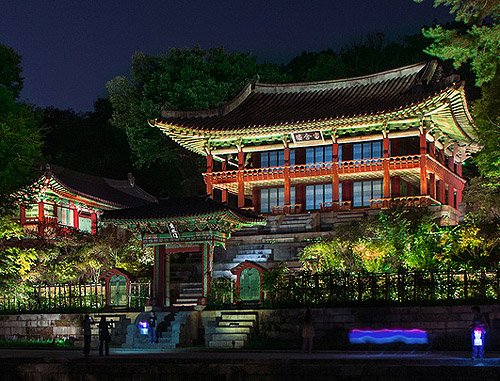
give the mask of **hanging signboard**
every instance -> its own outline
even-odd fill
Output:
[[[305,143],[313,141],[324,141],[323,136],[321,131],[309,131],[307,132],[293,133],[292,136],[294,142],[297,143]]]

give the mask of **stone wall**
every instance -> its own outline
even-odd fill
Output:
[[[470,333],[468,328],[472,317],[470,306],[437,306],[435,307],[407,307],[313,308],[315,330],[316,330],[315,346],[319,349],[360,349],[359,346],[348,344],[348,333],[350,329],[415,328],[426,330],[432,341],[426,349],[447,350],[470,350]],[[76,345],[82,344],[81,314],[15,314],[11,315],[0,315],[0,338],[18,338],[49,339],[73,337],[77,339]],[[288,348],[293,349],[300,345],[300,317],[303,313],[304,309],[258,309],[258,337],[278,348]],[[500,307],[496,305],[481,306],[482,311],[488,317],[490,324],[486,345],[489,350],[500,350]],[[113,320],[112,343],[118,345],[124,343],[128,325],[134,322],[139,313],[118,313],[114,314],[106,314],[108,321]],[[93,328],[93,344],[97,342],[97,324]],[[202,311],[201,318],[206,321],[205,315],[213,314],[213,311]],[[95,323],[99,322],[100,314],[91,314]],[[203,330],[196,323],[196,330]]]
[[[435,307],[404,307],[348,308],[312,309],[316,333],[315,346],[319,348],[332,349],[360,349],[359,345],[350,345],[348,341],[348,332],[352,329],[381,329],[386,328],[421,329],[427,331],[431,342],[425,349],[448,350],[470,350],[470,332],[468,328],[472,319],[470,306],[437,306]],[[260,338],[268,341],[279,347],[296,347],[300,341],[300,316],[304,313],[303,309],[289,309],[285,310],[258,310],[259,318],[258,322]],[[500,350],[500,309],[498,305],[481,306],[481,310],[486,316],[490,323],[490,329],[487,335],[486,344],[489,349]]]
[[[54,339],[71,338],[76,339],[75,345],[83,345],[83,333],[82,328],[83,314],[65,314],[49,313],[47,314],[22,314],[0,315],[0,338],[37,339],[51,340]],[[99,322],[101,315],[106,316],[111,326],[112,344],[120,344],[124,343],[128,325],[134,322],[138,313],[110,313],[108,314],[89,314],[93,320],[94,324],[92,326],[93,343],[97,343],[98,333],[97,323]]]

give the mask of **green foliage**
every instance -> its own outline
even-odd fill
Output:
[[[39,124],[39,115],[35,114],[31,107],[21,102],[15,102],[22,89],[23,81],[21,77],[21,57],[10,48],[0,44],[0,204],[5,202],[8,195],[29,182],[34,174],[32,168],[34,164],[41,156],[41,137]]]
[[[266,300],[274,300],[278,299],[279,294],[283,292],[286,286],[282,283],[283,279],[283,276],[287,274],[289,270],[284,262],[281,262],[278,266],[268,271],[263,272],[262,289],[265,293],[266,297]]]
[[[434,41],[425,51],[430,54],[445,60],[451,59],[457,68],[465,63],[469,63],[476,75],[477,86],[490,81],[494,78],[500,57],[500,27],[497,23],[500,16],[500,1],[496,0],[491,1],[477,0],[434,0],[434,6],[445,5],[450,7],[450,13],[455,13],[457,22],[464,23],[458,26],[454,25],[447,28],[439,25],[435,27],[423,30],[423,35]],[[414,0],[420,3],[424,0]]]
[[[277,66],[268,64],[259,64],[249,54],[227,53],[222,47],[206,50],[196,47],[192,49],[171,49],[165,54],[154,57],[140,53],[134,54],[130,78],[117,77],[107,84],[109,95],[114,111],[111,123],[116,127],[126,132],[133,156],[134,166],[142,169],[155,168],[155,172],[166,174],[164,179],[156,177],[154,187],[160,185],[174,195],[190,193],[197,194],[202,184],[199,180],[203,162],[197,157],[166,138],[158,129],[150,126],[147,121],[160,116],[161,110],[196,110],[216,107],[235,96],[247,83],[258,75],[264,81],[278,82],[284,79]]]
[[[369,35],[357,42],[345,46],[337,52],[330,49],[316,53],[303,52],[300,56],[295,57],[285,67],[293,82],[328,80],[352,77],[374,73],[415,63],[427,59],[423,51],[427,43],[426,39],[422,35],[405,36],[400,42],[390,41],[381,33]]]
[[[31,108],[23,103],[15,102],[13,96],[9,93],[5,87],[0,87],[0,196],[5,197],[29,182],[34,176],[33,167],[35,163],[41,156],[41,138],[39,126],[39,116],[33,112]]]
[[[112,114],[112,106],[108,99],[100,99],[94,103],[95,111],[87,113],[76,113],[72,110],[61,110],[50,107],[43,110],[43,122],[45,137],[45,143],[43,147],[43,152],[48,162],[84,173],[111,178],[123,177],[131,171],[130,150],[125,132],[111,125],[109,121]]]
[[[0,45],[0,87],[4,87],[12,95],[14,99],[18,98],[23,87],[23,79],[21,75],[22,70],[21,65],[21,56],[16,53],[13,49],[1,44]]]
[[[353,272],[365,271],[374,272],[392,272],[404,269],[419,269],[440,268],[440,263],[437,258],[441,253],[440,236],[445,228],[439,227],[435,221],[424,213],[421,214],[415,211],[404,210],[382,213],[376,218],[368,218],[357,224],[339,228],[334,233],[334,237],[330,240],[321,241],[305,247],[299,255],[299,259],[302,263],[304,269],[313,273],[332,273],[339,270]],[[351,231],[349,235],[344,234],[344,230]]]

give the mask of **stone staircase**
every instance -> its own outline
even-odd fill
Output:
[[[158,343],[151,343],[149,335],[141,333],[139,329],[139,322],[148,321],[151,312],[144,312],[138,315],[134,323],[129,325],[127,329],[126,343],[121,346],[126,348],[147,349],[171,349],[176,347],[180,340],[181,327],[185,324],[188,317],[191,312],[189,311],[181,311],[179,312],[160,312],[156,313],[157,319],[157,327],[165,318],[169,314],[174,314],[173,319],[165,332],[158,339]]]
[[[249,338],[257,329],[257,313],[253,311],[243,311],[216,311],[214,316],[205,322],[205,346],[211,348],[241,348],[246,344]]]
[[[202,283],[183,283],[180,285],[181,291],[175,303],[172,304],[172,307],[179,308],[193,308],[198,305],[198,301],[202,296]]]
[[[304,232],[311,231],[315,231],[319,230],[320,222],[319,213],[310,213],[306,214],[297,214],[285,215],[278,227],[277,232],[281,233]]]

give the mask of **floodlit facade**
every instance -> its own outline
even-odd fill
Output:
[[[113,180],[84,174],[53,165],[47,165],[37,181],[15,195],[20,199],[28,199],[20,204],[20,213],[19,220],[24,232],[24,237],[43,236],[53,237],[62,235],[71,230],[77,230],[93,234],[97,232],[98,222],[103,211],[143,205],[157,200],[135,184],[135,179],[131,176],[126,180]]]
[[[343,213],[406,206],[442,206],[450,223],[457,223],[465,181],[462,177],[462,162],[479,148],[465,97],[464,84],[456,75],[444,76],[440,65],[433,61],[366,76],[341,80],[293,84],[250,84],[232,101],[218,109],[190,112],[164,111],[154,124],[181,146],[207,157],[207,171],[203,174],[207,193],[226,202],[233,196],[238,207],[269,215],[288,215],[321,212]]]

